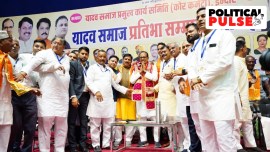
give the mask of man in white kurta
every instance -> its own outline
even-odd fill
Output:
[[[244,142],[246,148],[255,148],[256,144],[253,131],[252,117],[252,113],[250,108],[249,97],[249,89],[248,72],[247,67],[245,63],[245,58],[247,53],[247,49],[244,41],[237,41],[236,44],[236,51],[234,59],[235,77],[237,82],[238,94],[240,97],[242,108],[242,120],[236,119],[234,132],[237,142],[237,148],[238,150],[243,149],[243,148],[240,142],[241,135],[240,134],[240,129],[242,129]]]
[[[180,86],[182,93],[185,93],[185,89],[190,91],[189,102],[190,106],[189,107],[188,105],[186,110],[188,119],[189,126],[190,140],[191,138],[190,145],[191,143],[189,150],[192,151],[204,151],[202,141],[202,137],[200,125],[199,120],[198,109],[200,108],[200,104],[199,100],[198,91],[193,90],[191,89],[189,84],[191,79],[196,77],[199,76],[195,73],[188,71],[188,82],[182,81]],[[186,38],[189,43],[185,44],[182,45],[182,49],[186,49],[187,46],[189,46],[186,53],[187,53],[187,69],[189,69],[189,66],[194,66],[195,59],[192,59],[193,54],[192,47],[194,47],[194,42],[200,37],[199,33],[199,29],[197,25],[198,24],[192,23],[186,25],[186,31],[187,29]],[[196,64],[194,68],[198,67],[196,66]]]
[[[113,55],[109,58],[108,64],[110,72],[111,71],[113,79],[114,79],[115,83],[119,84],[120,80],[121,82],[122,77],[121,73],[116,69],[119,59],[117,56]],[[122,133],[123,127],[121,126],[115,126],[113,132],[115,133],[113,133],[115,138],[114,145],[114,149],[117,149],[119,145],[122,140]],[[115,112],[116,110],[117,96],[117,92],[113,87],[113,95],[115,106]],[[115,121],[118,121],[116,118]],[[116,113],[115,114],[116,116]]]
[[[231,32],[223,30],[212,30],[206,29],[205,22],[205,8],[200,8],[197,12],[197,24],[204,35],[198,40],[198,45],[194,49],[195,57],[194,59],[197,63],[197,69],[189,69],[188,71],[192,71],[197,70],[198,77],[191,80],[191,87],[196,90],[199,90],[199,95],[201,108],[199,112],[199,115],[203,138],[204,143],[206,151],[213,152],[233,152],[237,151],[235,139],[233,135],[234,122],[236,117],[234,94],[235,75],[233,65],[233,61],[235,50],[235,39]]]
[[[1,152],[5,152],[7,151],[9,139],[11,131],[11,126],[13,122],[13,118],[12,114],[13,110],[11,102],[11,88],[15,89],[14,90],[19,96],[24,94],[27,92],[31,91],[31,88],[25,87],[19,83],[15,82],[13,79],[12,65],[9,59],[8,58],[8,54],[7,54],[12,48],[12,39],[11,39],[6,31],[0,31],[0,73],[1,71],[0,78],[0,150]]]
[[[37,71],[40,77],[39,85],[42,92],[41,100],[37,102],[38,110],[38,128],[39,148],[41,152],[50,152],[50,145],[51,129],[54,123],[55,138],[54,151],[57,152],[64,152],[66,138],[67,136],[67,121],[69,98],[68,91],[70,78],[69,73],[70,63],[68,56],[63,52],[65,40],[57,37],[52,40],[52,49],[45,50],[38,53],[33,59],[30,64],[23,69],[21,73],[24,76],[34,70],[41,65],[45,65],[49,67],[46,72]]]
[[[143,86],[139,89],[141,97],[142,97],[141,100],[136,101],[136,105],[137,115],[140,119],[140,121],[147,121],[147,119],[154,121],[156,120],[156,113],[155,108],[147,108],[147,99],[146,94],[153,94],[155,93],[148,90],[150,90],[155,85],[151,86],[146,86],[148,80],[149,84],[154,84],[155,81],[157,81],[158,77],[156,65],[155,65],[151,62],[149,62],[149,57],[147,52],[143,51],[141,51],[139,55],[139,62],[135,62],[134,66],[134,70],[130,78],[130,83],[133,84],[138,83],[136,82],[142,81],[139,83]],[[140,142],[138,146],[142,147],[143,145],[147,145],[147,142],[146,127],[141,126],[143,127],[139,127],[140,137]],[[159,137],[160,133],[159,132],[160,127],[154,127],[154,135],[155,147],[160,149],[161,145],[159,142]],[[154,99],[152,104],[155,104],[154,100],[156,99]],[[153,98],[155,98],[154,94]],[[134,90],[133,93],[135,92]]]
[[[171,75],[173,71],[174,62],[170,53],[169,47],[166,45],[165,45],[162,50],[161,56],[163,60],[162,60],[160,68],[160,74],[158,84],[154,87],[155,91],[158,91],[158,99],[156,99],[160,101],[161,110],[161,114],[164,119],[162,120],[165,121],[173,121],[175,120],[176,112],[176,97],[174,88],[173,84],[173,80],[171,79]],[[172,140],[171,130],[172,129],[168,128],[168,132],[170,140]]]
[[[100,143],[101,124],[103,127],[103,135],[102,148],[109,148],[110,132],[110,124],[114,122],[115,110],[115,104],[113,99],[112,86],[118,91],[124,94],[130,92],[128,89],[117,84],[115,82],[112,76],[112,74],[107,65],[105,65],[106,61],[106,52],[102,50],[98,51],[97,64],[91,65],[87,72],[86,83],[88,87],[92,92],[87,110],[86,114],[90,117],[90,123],[92,144],[95,152],[101,152]]]
[[[173,60],[173,64],[174,64],[173,68],[175,75],[174,73],[173,83],[176,94],[176,98],[177,102],[176,106],[176,118],[181,122],[177,128],[178,130],[178,135],[177,133],[178,141],[178,147],[180,151],[184,150],[184,149],[188,150],[190,145],[190,139],[188,121],[186,113],[186,108],[189,104],[189,98],[187,95],[180,93],[179,88],[179,83],[180,78],[183,78],[182,73],[182,69],[186,69],[187,56],[184,54],[180,52],[180,48],[178,44],[176,43],[171,43],[170,45],[169,43],[170,50],[173,57],[171,60]],[[186,80],[186,76],[184,76],[185,78]]]

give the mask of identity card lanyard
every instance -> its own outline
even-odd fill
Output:
[[[163,65],[162,70],[163,72],[164,67],[167,65],[170,60],[170,58],[167,62],[164,61]],[[165,63],[166,63],[166,64],[165,65]]]
[[[55,54],[57,59],[60,65],[61,63],[61,62],[65,56],[64,54],[62,57],[60,57],[56,54]]]
[[[178,58],[176,61],[176,58],[174,58],[174,69],[175,71],[176,62],[177,64]]]
[[[17,63],[18,63],[19,59],[20,58],[17,58],[13,67],[15,68]]]
[[[105,67],[99,66],[101,65],[97,64],[101,71],[102,72],[105,72],[110,70],[108,69],[107,68],[105,64]],[[103,67],[105,69],[105,71],[102,70]]]
[[[191,48],[191,52],[195,51],[195,49],[199,42],[201,38],[199,38],[196,42],[194,46]]]
[[[201,60],[203,57],[204,56],[204,53],[206,49],[206,47],[211,38],[211,39],[214,33],[216,32],[216,30],[213,31],[207,41],[206,44],[205,44],[205,40],[204,39],[202,44]],[[205,45],[204,45],[205,44]]]
[[[86,66],[83,66],[83,64],[82,64],[83,70],[83,74],[84,72],[85,77],[87,77],[87,71],[85,67],[88,65],[87,64],[86,62]]]

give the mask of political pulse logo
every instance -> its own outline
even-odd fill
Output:
[[[206,7],[206,28],[209,29],[265,29],[267,25],[267,10],[266,6],[208,6],[210,7]]]

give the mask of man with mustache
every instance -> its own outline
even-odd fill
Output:
[[[49,19],[47,18],[41,18],[37,23],[37,32],[38,38],[36,39],[40,39],[45,41],[46,43],[46,49],[52,48],[51,47],[51,42],[48,38],[51,25],[51,23]]]
[[[235,139],[233,134],[234,124],[236,117],[235,97],[234,86],[236,82],[235,80],[233,62],[235,51],[235,39],[233,35],[230,31],[222,30],[212,30],[206,28],[206,8],[203,7],[198,9],[196,13],[197,25],[202,33],[202,37],[196,41],[192,49],[192,55],[190,64],[192,64],[188,70],[191,80],[190,85],[192,89],[199,91],[199,99],[200,103],[199,116],[202,132],[205,150],[211,152],[236,152],[237,150]]]
[[[33,24],[32,18],[31,20],[29,17],[25,17],[23,18],[19,21],[19,30],[18,28],[19,36],[19,42],[20,48],[19,53],[30,53],[31,55],[32,51],[32,48],[34,40],[32,39],[31,39]]]
[[[136,120],[136,103],[133,101],[132,101],[130,96],[128,95],[123,94],[119,93],[116,105],[116,118],[124,121],[129,120]],[[122,76],[121,80],[119,83],[119,84],[128,88],[131,88],[130,77],[132,73],[132,60],[133,58],[131,54],[128,53],[123,55],[123,63],[118,68]],[[126,127],[126,146],[128,147],[132,146],[131,145],[132,138],[135,132],[135,127],[131,126],[127,126],[129,127]],[[120,142],[117,142],[117,140],[114,144],[115,147],[118,147]],[[121,141],[119,138],[118,141]]]
[[[100,143],[100,135],[101,131],[100,127],[103,126],[103,136],[102,147],[108,149],[110,145],[110,124],[114,122],[115,110],[115,106],[113,97],[112,86],[118,91],[124,94],[131,95],[132,90],[128,89],[125,87],[121,86],[114,81],[112,74],[109,68],[106,64],[106,52],[103,50],[99,50],[97,57],[97,64],[91,65],[87,72],[86,85],[91,90],[92,94],[90,96],[90,100],[88,105],[86,114],[90,117],[90,122],[92,145],[94,148],[94,152],[101,152]]]
[[[157,45],[158,55],[159,56],[156,62],[156,65],[158,74],[158,78],[159,80],[160,70],[160,66],[163,59],[162,58],[162,50],[164,49],[165,45],[165,43],[161,42],[160,41]]]
[[[202,151],[202,146],[200,138],[201,139],[202,138],[200,124],[198,114],[199,104],[198,91],[192,90],[190,89],[189,80],[188,81],[184,79],[180,79],[179,88],[181,93],[186,95],[189,96],[189,105],[191,106],[186,106],[186,113],[188,120],[190,139],[190,145],[189,149],[191,152]],[[199,37],[199,29],[196,23],[191,23],[186,25],[186,37],[187,41],[183,42],[182,47],[182,52],[186,60],[187,68],[189,64],[188,65],[189,59],[192,63],[192,60],[188,58],[192,55],[191,48],[194,44],[194,43]]]
[[[174,64],[169,48],[170,47],[166,45],[162,45],[165,43],[159,43],[158,46],[158,48],[162,48],[161,54],[162,60],[160,66],[160,73],[158,83],[154,88],[155,91],[158,92],[158,100],[160,100],[161,108],[161,113],[164,118],[165,116],[166,121],[173,121],[175,120],[176,112],[176,96],[174,92],[173,80],[168,80],[167,77],[173,72]],[[171,130],[172,129],[168,128],[169,139],[172,140],[171,131]]]

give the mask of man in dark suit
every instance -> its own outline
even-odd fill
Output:
[[[87,139],[87,119],[86,112],[88,104],[90,98],[89,89],[86,87],[85,82],[86,72],[89,66],[89,62],[87,61],[89,56],[89,48],[85,47],[80,47],[82,48],[79,48],[78,60],[76,61],[72,61],[70,64],[70,83],[69,88],[70,100],[68,118],[68,139],[70,150],[70,152],[76,152],[77,141],[76,138],[76,123],[77,115],[79,120],[80,126],[80,134],[78,143],[80,147],[82,152],[87,152],[89,151],[87,147],[85,142]]]

